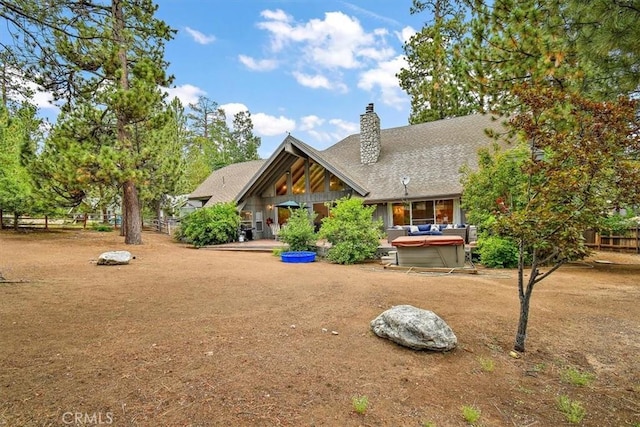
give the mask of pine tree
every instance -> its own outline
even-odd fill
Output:
[[[467,27],[465,20],[465,8],[451,0],[436,0],[422,1],[414,0],[412,14],[427,11],[433,14],[433,22],[425,26],[404,45],[404,50],[407,57],[408,68],[403,68],[398,75],[400,85],[411,97],[412,110],[408,121],[413,124],[466,115],[476,111],[481,111],[483,107],[481,100],[477,93],[466,90],[466,64],[461,54]]]
[[[257,151],[261,143],[261,139],[253,134],[253,125],[250,111],[241,111],[234,116],[233,125],[233,131],[231,132],[231,136],[234,146],[233,148],[232,163],[235,163],[259,159],[258,153]]]
[[[0,218],[3,212],[10,212],[14,214],[14,228],[18,225],[17,221],[20,216],[27,213],[32,214],[47,213],[48,207],[46,200],[34,187],[29,168],[35,154],[35,148],[39,140],[39,128],[42,121],[35,116],[35,107],[27,103],[5,107],[3,102],[0,106]]]

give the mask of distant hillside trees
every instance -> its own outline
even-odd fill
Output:
[[[4,98],[0,106],[0,219],[3,213],[12,213],[14,217],[14,226],[17,226],[17,218],[27,213],[49,213],[54,209],[46,193],[38,191],[31,177],[30,166],[34,159],[37,145],[42,138],[41,129],[41,120],[35,116],[36,108],[27,103],[18,104],[6,102]]]
[[[200,97],[196,103],[189,105],[188,124],[191,134],[187,150],[187,180],[191,189],[195,189],[212,171],[219,169],[230,164],[259,159],[257,151],[261,143],[261,139],[253,134],[253,125],[250,112],[242,111],[234,115],[231,129],[227,123],[227,117],[225,111],[215,102],[206,97]]]

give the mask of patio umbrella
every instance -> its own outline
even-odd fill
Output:
[[[275,205],[276,207],[289,208],[296,209],[294,208],[299,208],[300,206],[298,203],[292,200],[289,200]]]

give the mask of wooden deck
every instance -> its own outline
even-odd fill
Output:
[[[234,242],[225,244],[206,246],[200,249],[224,251],[236,251],[259,252],[267,252],[271,253],[275,248],[283,248],[287,247],[284,243],[278,240],[270,239],[259,239],[255,240],[250,240],[242,242]],[[386,254],[389,250],[393,250],[393,247],[388,243],[386,239],[382,239],[378,248],[378,253]],[[324,241],[320,241],[316,245],[325,250],[330,245]]]

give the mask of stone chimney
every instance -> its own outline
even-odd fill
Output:
[[[370,103],[366,108],[366,112],[360,116],[360,156],[362,164],[373,164],[377,162],[380,154],[380,120],[378,116],[374,111],[374,104]]]

